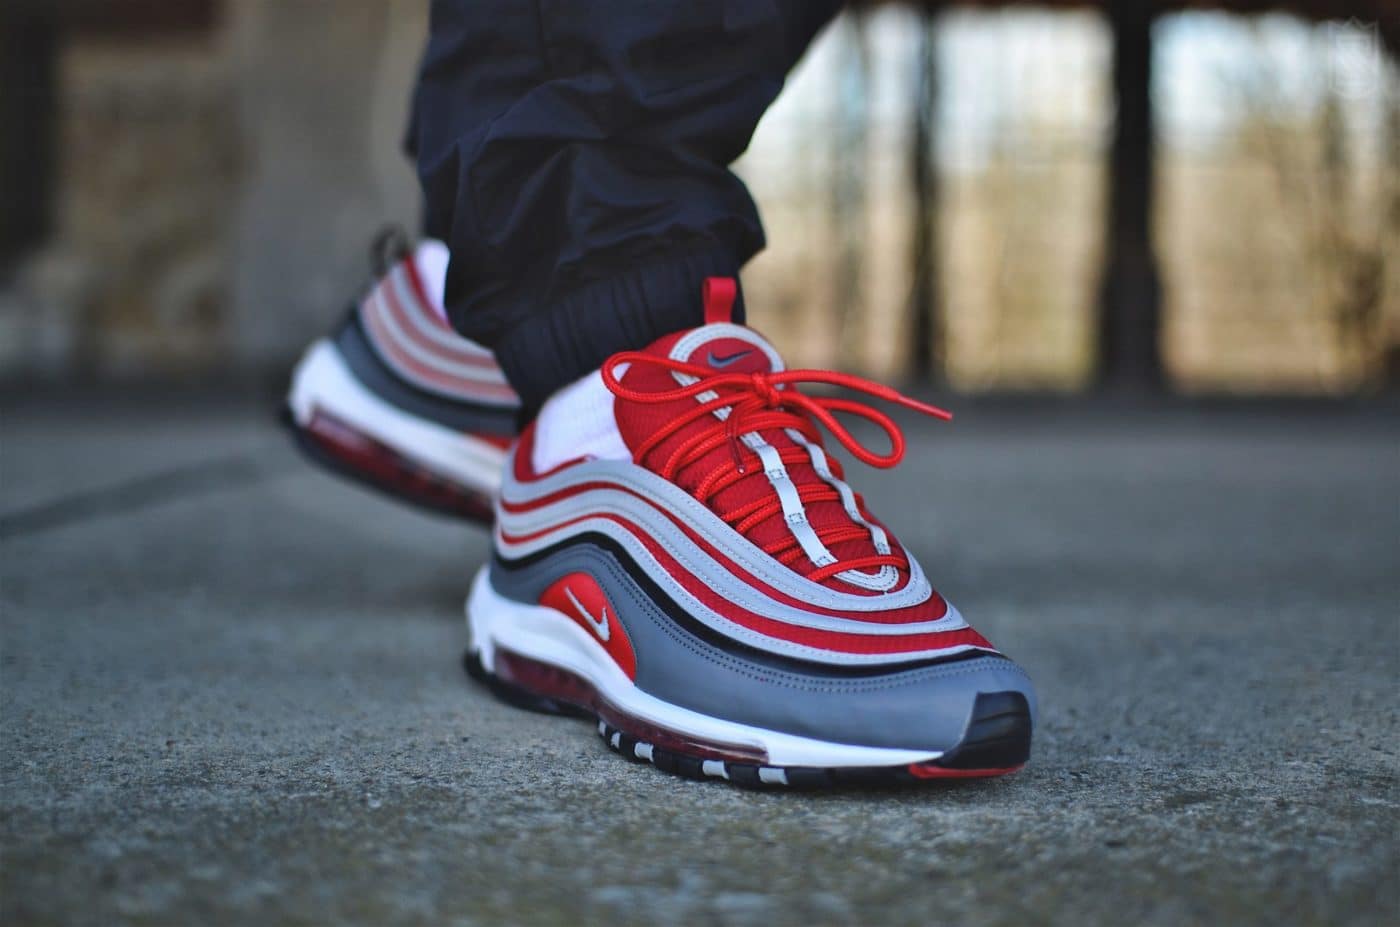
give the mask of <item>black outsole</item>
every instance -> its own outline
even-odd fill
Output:
[[[1032,721],[1026,698],[1019,692],[984,693],[977,698],[969,723],[959,744],[934,763],[912,766],[823,767],[768,766],[717,759],[708,760],[645,743],[603,721],[589,709],[536,694],[500,679],[485,669],[476,653],[468,651],[463,660],[465,672],[503,702],[525,710],[595,720],[598,734],[613,751],[634,762],[647,763],[667,773],[698,781],[724,781],[743,788],[761,789],[780,788],[810,790],[912,786],[952,780],[984,778],[1010,772],[1024,764],[1029,757]]]
[[[297,423],[289,407],[283,405],[278,417],[281,423],[291,436],[295,445],[308,460],[335,475],[378,494],[409,505],[420,511],[447,519],[490,527],[494,519],[492,498],[484,494],[475,494],[456,486],[451,487],[453,491],[462,495],[466,502],[447,504],[441,494],[417,494],[403,489],[402,484],[380,479],[354,467],[324,449]],[[416,480],[430,480],[430,476],[422,471],[416,471]]]

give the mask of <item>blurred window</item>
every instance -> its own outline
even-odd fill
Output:
[[[1400,340],[1400,211],[1400,172],[1397,168],[1396,75],[1373,29],[1359,23],[1312,24],[1283,14],[1250,18],[1194,12],[1165,17],[1155,26],[1159,188],[1156,234],[1166,296],[1164,314],[1166,359],[1175,384],[1189,390],[1340,392],[1363,386],[1380,374],[1387,348]]]

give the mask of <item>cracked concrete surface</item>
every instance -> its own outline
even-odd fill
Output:
[[[954,428],[916,425],[904,468],[853,477],[967,615],[1027,667],[1040,688],[1044,715],[1030,766],[1007,780],[874,793],[762,794],[675,779],[610,755],[588,724],[526,714],[491,701],[459,672],[461,594],[487,549],[486,534],[414,514],[302,466],[261,409],[234,403],[143,403],[7,401],[0,430],[0,914],[6,924],[324,923],[991,923],[1396,923],[1399,919],[1400,428],[1392,407],[1322,409],[1283,415],[1276,408],[969,406]]]

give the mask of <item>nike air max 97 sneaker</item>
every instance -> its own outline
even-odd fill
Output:
[[[753,330],[730,322],[735,281],[713,278],[705,285],[705,325],[611,357],[602,369],[555,394],[510,453],[497,505],[493,561],[477,574],[467,605],[469,671],[505,698],[524,707],[590,715],[613,750],[672,772],[745,784],[808,787],[997,775],[1019,769],[1029,754],[1036,698],[1025,673],[972,628],[930,584],[918,562],[867,509],[823,444],[822,427],[859,461],[890,468],[904,456],[903,433],[890,417],[862,401],[800,392],[803,382],[843,388],[940,418],[948,414],[868,380],[827,371],[787,370],[773,347]],[[835,416],[854,415],[882,428],[891,443],[887,454],[866,449]],[[563,453],[549,439],[562,415],[572,435]]]
[[[516,430],[518,400],[489,351],[452,331],[441,308],[448,249],[439,242],[425,241],[411,253],[398,253],[383,269],[378,280],[331,335],[313,342],[296,367],[286,405],[286,420],[304,451],[330,469],[435,512],[489,523],[506,451]]]

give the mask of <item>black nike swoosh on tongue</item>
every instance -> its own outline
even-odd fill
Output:
[[[712,350],[707,353],[707,362],[711,367],[720,368],[727,367],[742,358],[752,353],[754,349],[753,348],[742,350],[730,355],[717,357]]]

